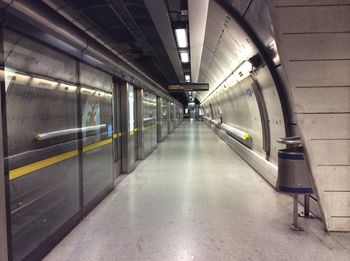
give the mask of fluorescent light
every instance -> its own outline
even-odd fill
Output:
[[[189,61],[189,54],[186,50],[185,52],[180,52],[180,56],[182,63],[188,63]]]
[[[185,77],[186,82],[190,82],[191,78],[189,74],[186,74]]]
[[[179,48],[186,48],[188,47],[187,30],[184,28],[178,28],[176,29],[175,30],[175,34],[178,47]]]

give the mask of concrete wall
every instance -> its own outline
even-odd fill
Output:
[[[273,25],[276,35],[276,42],[286,74],[287,81],[295,103],[294,115],[298,123],[306,147],[309,160],[324,216],[324,221],[327,229],[331,231],[350,231],[350,14],[350,2],[346,0],[329,0],[303,1],[271,0],[269,4]]]

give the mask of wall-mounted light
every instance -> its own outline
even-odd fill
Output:
[[[189,55],[188,51],[180,51],[180,56],[182,63],[188,63],[189,61]]]
[[[188,15],[188,4],[187,0],[182,0],[181,3],[180,8],[180,12],[182,16],[184,16]]]
[[[175,28],[175,35],[177,43],[178,48],[187,48],[188,46],[187,29],[185,28]]]
[[[252,70],[252,63],[248,61],[244,61],[238,69],[237,71],[240,78],[244,78],[248,76]]]
[[[259,53],[257,53],[248,60],[254,68],[259,69],[262,65],[263,67],[264,62],[262,58]]]
[[[252,69],[252,65],[249,61],[245,61],[241,63],[234,71],[225,81],[226,84],[230,87],[231,87],[245,78],[250,75],[250,73]]]
[[[244,79],[249,76],[253,68],[252,65],[253,64],[249,61],[244,61],[239,64],[229,76],[225,79],[223,83],[218,86],[209,94],[206,97],[202,102],[202,104],[211,96],[217,96],[223,91],[226,83],[228,88],[233,86]]]

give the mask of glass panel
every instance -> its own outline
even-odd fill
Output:
[[[170,126],[171,132],[174,128],[174,115],[175,117],[174,112],[174,103],[170,103]]]
[[[161,109],[162,127],[162,137],[163,137],[167,136],[168,132],[168,115],[167,100],[166,100],[162,98],[161,101]]]
[[[73,216],[79,212],[79,186],[77,125],[77,87],[73,84],[64,83],[59,80],[68,80],[76,81],[75,61],[69,57],[10,31],[6,31],[4,44],[5,70],[0,72],[5,81],[6,97],[8,154],[5,159],[9,165],[12,239],[13,260],[21,260],[42,244]],[[36,74],[45,75],[45,78]]]
[[[129,111],[130,109],[129,118],[129,131],[132,132],[134,130],[135,126],[135,98],[136,96],[134,92],[134,89],[130,84],[129,89],[128,95],[129,105]]]
[[[129,84],[128,92],[129,108],[129,135],[131,135],[134,139],[134,150],[135,160],[137,159],[137,155],[138,155],[137,151],[138,147],[138,139],[136,133],[138,131],[137,120],[137,104],[136,100],[137,96],[136,95],[136,91],[133,86]]]
[[[80,88],[82,122],[83,154],[83,193],[84,205],[87,205],[103,193],[108,187],[113,186],[113,170],[112,137],[113,133],[112,122],[112,94],[109,92],[98,90],[94,88],[84,86]]]
[[[114,145],[113,149],[114,157],[114,162],[117,162],[119,159],[119,151],[118,147],[119,137],[118,131],[119,121],[119,92],[117,88],[119,87],[117,84],[116,85],[113,90],[113,114],[114,138]]]
[[[151,127],[152,133],[151,132],[152,139],[151,137],[152,143],[152,148],[155,148],[157,145],[157,111],[156,96],[152,94],[151,95],[150,113],[152,120],[152,129]]]
[[[150,132],[151,134],[152,119],[150,113],[150,107],[151,99],[150,95],[152,95],[146,91],[144,91],[143,99],[142,103],[143,109],[143,139],[144,153],[146,154],[150,152],[151,150],[151,137]]]

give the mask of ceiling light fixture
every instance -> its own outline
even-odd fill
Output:
[[[188,15],[188,4],[187,0],[182,0],[181,3],[180,8],[180,12],[182,16],[184,16]]]
[[[176,28],[175,31],[175,35],[178,47],[179,48],[187,48],[188,46],[187,29],[185,28]]]
[[[190,82],[191,80],[191,78],[189,74],[186,74],[185,76],[185,80],[186,82]]]
[[[182,63],[188,63],[189,61],[189,55],[188,51],[181,51],[180,54],[180,56]]]

